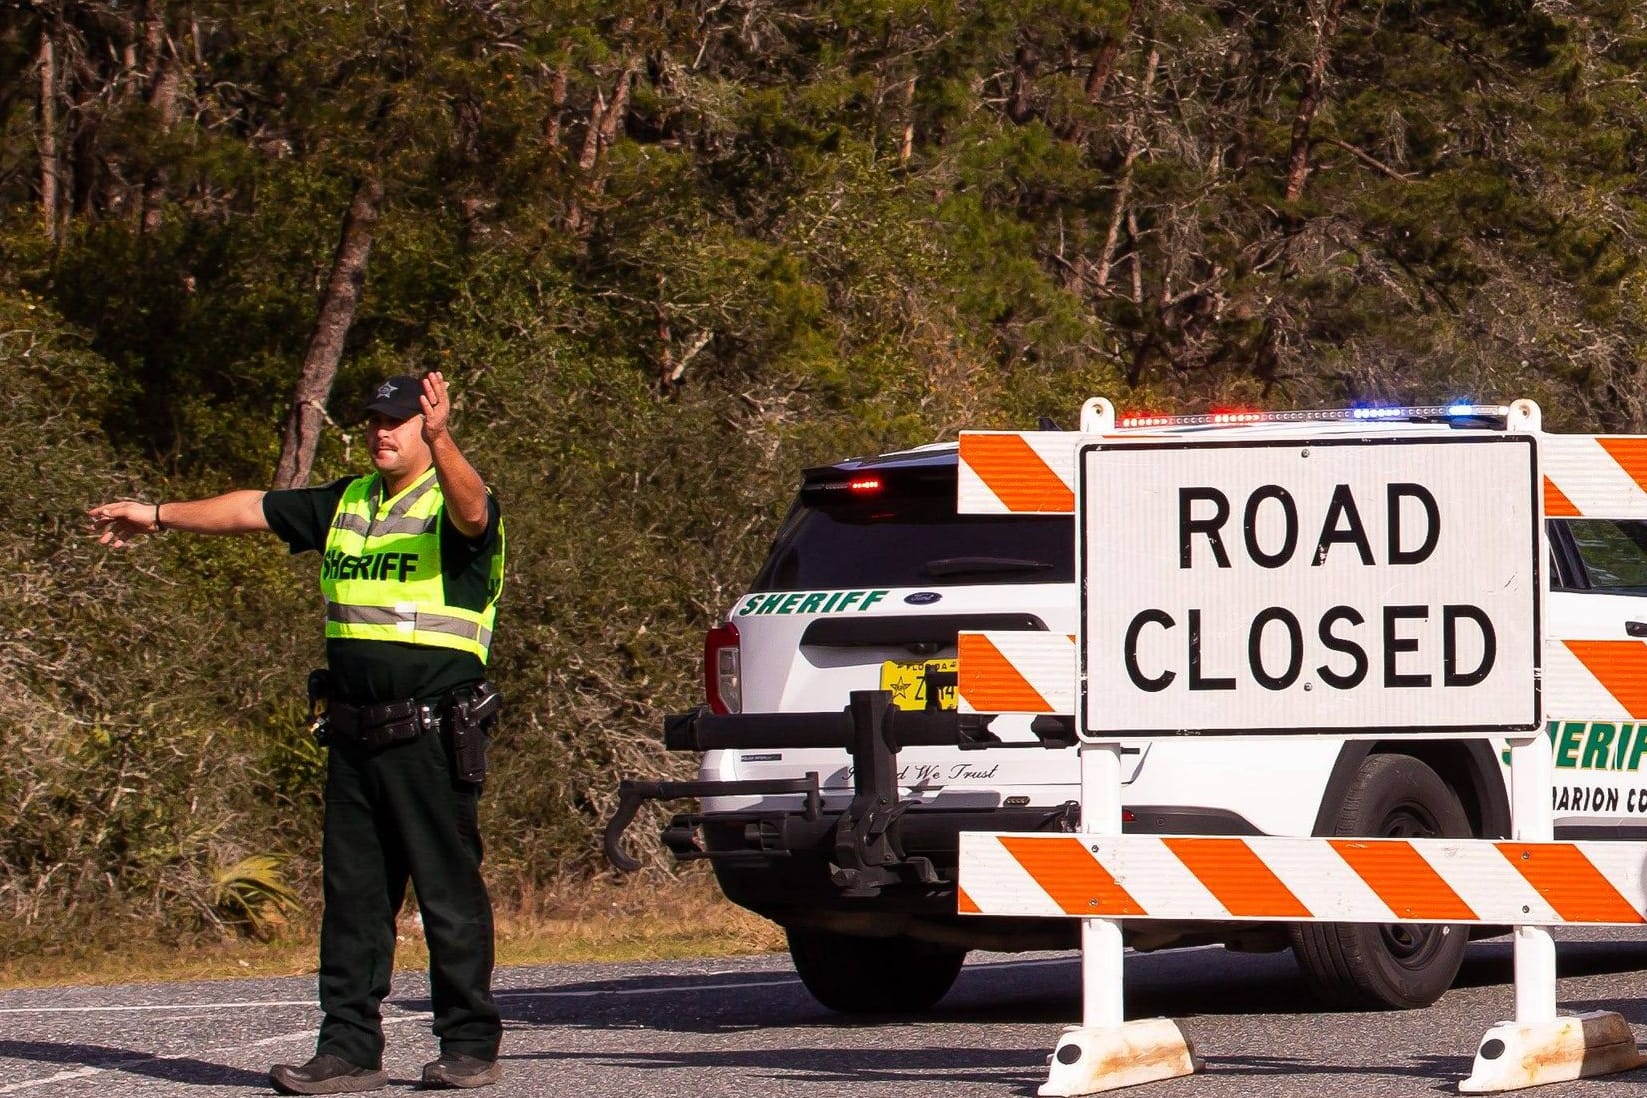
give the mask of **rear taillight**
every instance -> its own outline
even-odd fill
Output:
[[[704,662],[706,698],[712,712],[719,714],[741,713],[741,664],[739,632],[733,623],[725,623],[708,631],[705,641]]]

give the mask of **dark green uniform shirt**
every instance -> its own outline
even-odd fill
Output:
[[[435,701],[457,687],[483,680],[486,669],[475,655],[457,650],[386,641],[328,638],[327,660],[337,686],[347,701],[360,705],[402,700]],[[440,519],[441,559],[448,604],[478,611],[485,609],[490,588],[492,558],[500,549],[500,510],[495,498],[489,496],[487,527],[479,537],[471,541],[452,525],[443,508]],[[324,550],[332,519],[347,486],[356,478],[348,477],[320,487],[267,492],[263,501],[264,515],[272,531],[287,543],[292,553]]]

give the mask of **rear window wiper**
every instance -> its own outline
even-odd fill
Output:
[[[923,571],[930,576],[951,576],[963,574],[980,574],[1051,570],[1054,566],[1049,562],[1019,558],[975,556],[971,557],[955,557],[930,560],[924,564]]]

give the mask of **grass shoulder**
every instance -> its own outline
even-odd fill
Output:
[[[768,921],[725,901],[705,877],[676,878],[661,873],[629,880],[599,879],[564,883],[545,893],[494,899],[498,966],[662,960],[765,952],[784,949],[783,931]],[[74,935],[47,946],[0,959],[0,989],[306,975],[316,972],[316,920],[290,923],[278,937],[264,941],[213,935],[182,941],[132,935],[130,927],[103,935]],[[413,972],[427,967],[427,954],[416,913],[408,908],[399,921],[396,970]]]

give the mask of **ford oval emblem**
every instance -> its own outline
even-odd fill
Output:
[[[920,591],[905,596],[904,601],[909,604],[916,605],[930,605],[941,600],[941,593],[933,591]]]

